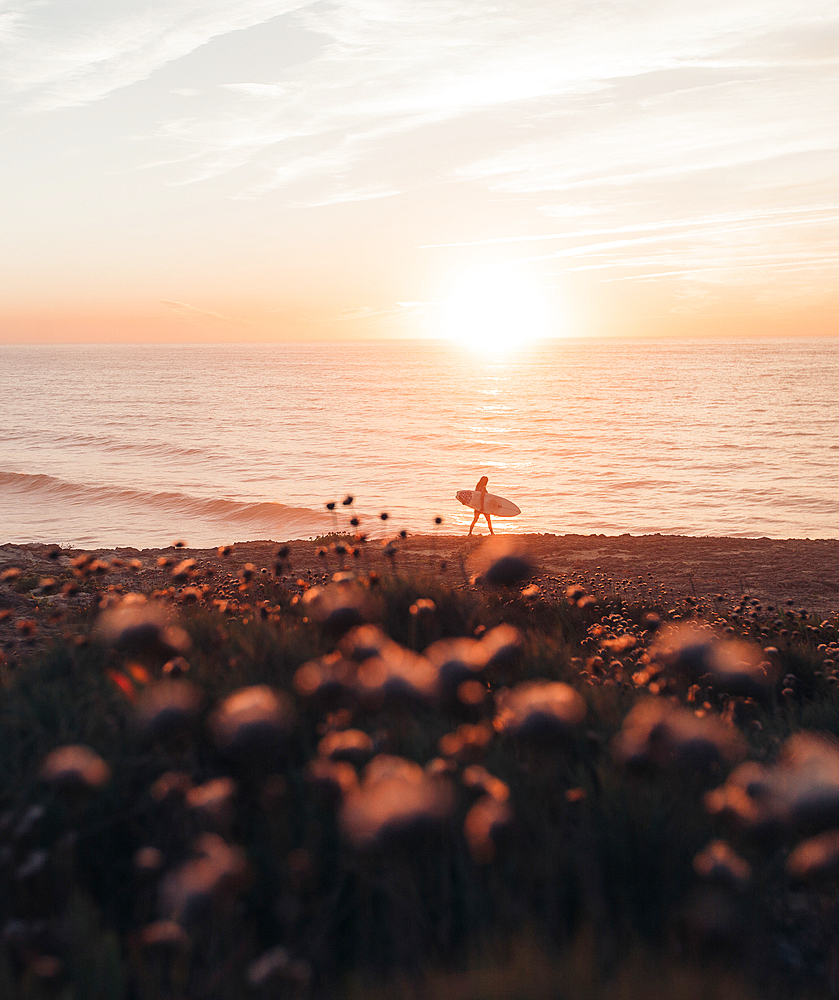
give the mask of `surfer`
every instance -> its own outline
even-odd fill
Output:
[[[471,535],[474,527],[482,512],[485,517],[489,528],[490,534],[494,534],[491,521],[489,514],[477,508],[475,512],[474,517],[467,535]],[[476,485],[475,492],[482,493],[481,502],[482,508],[487,492],[488,477],[482,476]]]

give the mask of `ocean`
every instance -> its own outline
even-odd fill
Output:
[[[493,356],[455,345],[428,341],[352,343],[0,346],[0,542],[41,542],[77,546],[165,546],[179,539],[194,547],[257,539],[290,540],[346,529],[353,514],[372,535],[396,531],[465,533],[472,515],[454,496],[487,474],[490,490],[519,504],[519,518],[493,521],[498,532],[704,535],[839,538],[839,340],[803,337],[794,339],[568,340],[539,342]]]

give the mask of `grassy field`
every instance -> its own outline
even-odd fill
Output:
[[[272,565],[227,570],[191,560],[159,567],[166,583],[113,584],[115,568],[78,558],[51,577],[5,572],[0,580],[0,606],[25,638],[24,598],[47,609],[57,593],[70,597],[52,613],[50,640],[21,645],[0,661],[0,880],[0,997],[132,998],[445,997],[457,998],[835,996],[839,987],[839,735],[838,616],[816,617],[795,606],[768,607],[744,594],[732,600],[617,588],[600,573],[574,582],[534,577],[525,552],[500,555],[474,580],[429,565],[425,574],[347,562],[336,538],[325,539],[320,572],[290,573],[281,549]]]

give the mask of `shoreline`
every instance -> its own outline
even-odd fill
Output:
[[[737,600],[744,594],[777,607],[791,600],[797,608],[821,615],[839,609],[839,539],[786,539],[659,535],[504,535],[495,536],[501,543],[524,547],[536,569],[535,583],[583,583],[595,573],[611,583],[612,589],[642,588],[650,581],[676,596],[690,594],[702,601],[720,596]],[[384,554],[388,540],[368,539],[355,559],[330,552],[318,555],[321,543],[305,540],[283,542],[265,539],[234,543],[226,557],[220,557],[217,549],[168,546],[159,548],[111,547],[72,549],[36,543],[0,545],[0,574],[14,567],[30,577],[57,578],[72,573],[71,561],[84,552],[103,562],[118,560],[98,577],[100,588],[155,589],[170,583],[172,565],[188,558],[235,574],[247,563],[273,574],[278,549],[289,550],[283,575],[321,577],[340,570],[389,570],[392,561]],[[418,534],[392,538],[389,543],[395,548],[394,567],[402,573],[441,575],[453,583],[462,583],[488,534],[474,535]],[[10,607],[8,596],[14,590],[0,581],[0,610]],[[140,564],[129,568],[131,559]]]

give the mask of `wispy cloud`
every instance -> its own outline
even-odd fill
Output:
[[[239,318],[230,316],[211,310],[195,306],[191,304],[162,298],[161,303],[183,320],[193,323],[216,322],[242,324],[247,322]]]
[[[839,165],[839,65],[828,38],[839,39],[839,9],[826,0],[796,8],[781,0],[715,0],[699,5],[621,4],[502,0],[489,14],[479,6],[457,6],[433,0],[337,0],[333,4],[300,6],[294,23],[326,40],[316,56],[269,82],[244,80],[227,86],[212,112],[170,119],[144,138],[172,184],[194,184],[222,178],[229,195],[240,200],[281,199],[294,208],[331,206],[457,183],[477,203],[483,197],[517,202],[519,219],[582,217],[591,219],[590,234],[626,238],[570,247],[528,258],[543,269],[625,269],[627,255],[638,255],[669,233],[676,244],[667,259],[676,276],[692,258],[703,275],[702,255],[740,245],[745,267],[775,205],[786,205],[788,225],[769,223],[774,256],[809,251],[815,267],[824,268],[825,241],[835,238],[835,219],[809,214],[808,205],[831,198]],[[511,231],[459,242],[475,246],[520,239],[520,220]],[[579,234],[553,234],[567,242],[588,239],[580,226]],[[486,232],[476,211],[469,235]],[[665,220],[637,228],[651,217]]]
[[[662,5],[651,0],[630,4],[500,0],[489,12],[480,5],[454,5],[432,0],[339,0],[329,4],[289,0],[194,0],[173,5],[162,2],[120,4],[118,13],[104,3],[73,8],[56,0],[21,0],[0,32],[4,90],[26,108],[48,108],[94,101],[191,52],[213,38],[293,11],[296,24],[326,39],[321,53],[273,81],[246,80],[225,84],[229,96],[194,117],[172,117],[146,139],[169,150],[153,162],[195,165],[182,180],[204,180],[252,166],[257,176],[241,188],[252,195],[359,168],[379,173],[378,186],[395,190],[428,177],[428,167],[403,153],[404,137],[452,122],[463,123],[464,136],[452,140],[451,156],[439,149],[431,179],[476,181],[508,195],[626,185],[644,177],[665,177],[714,163],[723,166],[816,146],[816,135],[833,146],[836,132],[826,124],[839,119],[836,51],[820,39],[838,35],[839,13],[831,0],[796,7],[783,0],[712,0],[701,5]],[[331,196],[322,190],[312,197],[316,204]],[[480,149],[504,150],[481,158]]]
[[[690,240],[693,246],[701,239],[708,240],[715,237],[730,236],[734,234],[755,232],[761,230],[789,225],[791,221],[787,218],[776,219],[768,218],[763,219],[744,217],[740,220],[713,224],[707,223],[689,227],[684,226],[680,229],[667,231],[667,227],[661,232],[617,240],[609,240],[563,248],[545,254],[533,255],[518,259],[522,263],[529,263],[560,258],[591,256],[639,246],[665,242],[669,244],[679,241]],[[839,221],[839,214],[821,214],[798,221],[833,226]]]
[[[396,302],[393,306],[382,308],[369,305],[344,309],[332,317],[334,323],[351,328],[355,327],[384,336],[393,335],[421,335],[423,331],[423,321],[432,307],[429,303],[418,301]]]
[[[430,245],[427,249],[468,246],[483,247],[519,247],[524,244],[559,243],[563,245],[545,252],[511,257],[509,263],[524,266],[538,265],[544,274],[554,275],[604,271],[615,272],[600,279],[609,282],[641,282],[664,278],[702,281],[708,283],[753,282],[770,271],[785,271],[791,284],[820,281],[839,264],[839,247],[835,238],[839,222],[839,203],[815,205],[789,206],[657,220],[605,228],[569,229],[565,231],[492,238],[458,244]]]
[[[399,189],[394,187],[390,188],[377,185],[363,185],[355,188],[338,189],[319,199],[311,199],[303,204],[307,207],[326,207],[332,205],[378,200],[397,196],[401,193]]]
[[[12,11],[0,13],[0,90],[6,101],[22,110],[41,111],[89,103],[145,78],[163,65],[183,57],[216,36],[246,28],[302,6],[300,0],[186,0],[173,4],[158,0],[126,0],[117,5],[106,3],[73,4],[58,0],[19,0]]]
[[[652,232],[661,233],[672,230],[729,224],[745,223],[750,225],[765,222],[772,224],[806,223],[814,221],[835,222],[839,204],[783,207],[764,210],[720,214],[703,217],[688,217],[677,219],[667,219],[608,228],[598,228],[523,235],[495,237],[477,240],[422,245],[420,249],[453,247],[482,246],[575,239],[615,234]]]

